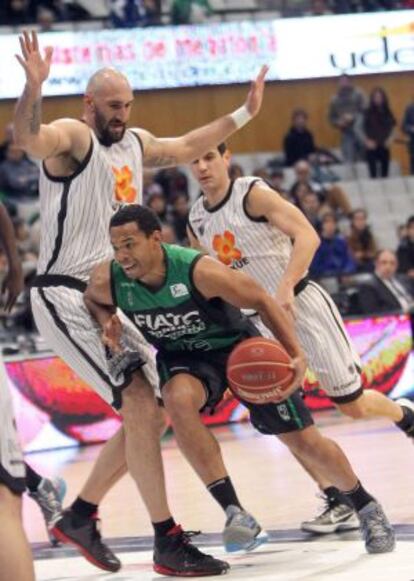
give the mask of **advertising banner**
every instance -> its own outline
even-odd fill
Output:
[[[105,441],[117,430],[120,424],[119,416],[59,358],[51,354],[39,355],[28,358],[18,358],[6,361],[10,390],[13,396],[15,413],[20,436],[25,450],[36,450]],[[384,316],[354,319],[346,321],[347,329],[362,360],[362,379],[363,385],[397,397],[414,397],[413,359],[411,353],[411,330],[409,318],[405,315],[388,315]],[[214,414],[204,414],[203,419],[206,424],[215,425],[248,419],[247,409],[227,391],[223,399],[216,407]],[[333,405],[320,388],[316,376],[309,369],[304,386],[307,405],[314,410],[329,408]]]
[[[268,80],[286,80],[330,77],[345,73],[352,75],[414,71],[414,10],[260,21],[227,22],[189,26],[170,26],[115,30],[46,32],[40,35],[40,46],[54,46],[54,55],[50,76],[44,86],[43,95],[49,96],[83,94],[88,78],[99,68],[109,66],[119,69],[127,76],[135,90],[141,90],[241,83],[251,81],[264,63],[270,66]],[[15,98],[21,93],[24,82],[24,74],[14,55],[20,51],[17,35],[0,35],[0,98]]]

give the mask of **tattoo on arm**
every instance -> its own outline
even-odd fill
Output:
[[[33,103],[31,110],[29,119],[30,127],[30,134],[36,135],[39,131],[41,123],[41,100],[39,99]]]
[[[152,136],[147,142],[144,147],[144,162],[145,166],[150,167],[166,167],[173,166],[177,165],[178,161],[178,157],[165,152],[163,144]]]
[[[177,165],[178,160],[176,156],[159,155],[157,156],[145,156],[145,165],[149,167],[165,167]]]

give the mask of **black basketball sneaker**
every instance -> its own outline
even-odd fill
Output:
[[[177,525],[165,536],[155,537],[153,561],[154,560],[153,568],[155,572],[162,575],[192,577],[212,576],[225,574],[230,569],[229,564],[223,561],[216,559],[210,555],[201,552],[190,542],[191,533],[182,531],[181,526]]]
[[[97,567],[106,571],[117,572],[121,567],[121,563],[108,546],[103,543],[99,529],[100,519],[94,517],[88,518],[78,515],[69,509],[63,512],[61,517],[57,520],[51,530],[53,534],[59,541],[74,545],[83,555],[87,560]]]

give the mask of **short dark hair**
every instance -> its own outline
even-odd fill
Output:
[[[224,141],[217,146],[217,148],[218,150],[221,155],[225,155],[223,154],[228,150],[227,145]]]
[[[151,208],[136,204],[126,204],[119,209],[112,217],[110,221],[110,228],[123,225],[132,222],[136,223],[140,231],[144,233],[147,238],[155,231],[161,231],[162,225],[156,213]]]
[[[414,215],[411,215],[408,219],[406,225],[408,227],[410,227],[413,223],[414,225]]]

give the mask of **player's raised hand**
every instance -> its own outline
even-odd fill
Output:
[[[262,103],[265,84],[265,78],[269,68],[267,65],[263,65],[256,79],[252,81],[251,85],[246,101],[245,105],[252,117],[258,114],[260,110]]]
[[[30,35],[28,31],[24,31],[22,36],[19,36],[19,40],[21,49],[21,55],[15,54],[16,58],[25,71],[27,83],[32,87],[39,88],[47,78],[49,74],[53,50],[52,47],[46,47],[44,51],[44,56],[42,56],[39,49],[38,38],[36,32],[32,31]]]

